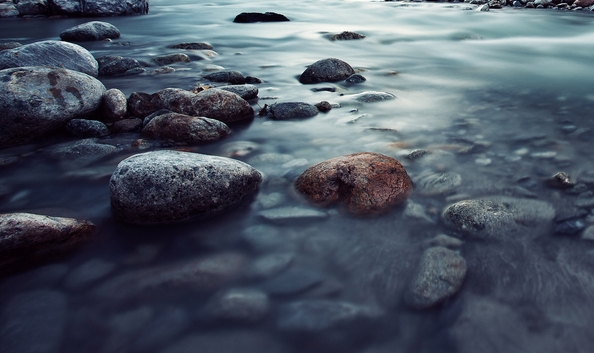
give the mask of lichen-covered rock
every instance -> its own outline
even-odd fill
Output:
[[[310,200],[322,206],[328,206],[342,201],[352,213],[362,215],[372,215],[382,213],[406,200],[412,192],[412,183],[404,167],[394,158],[377,153],[363,152],[334,158],[317,164],[309,168],[298,177],[295,182],[295,188]]]
[[[102,99],[101,109],[103,121],[108,122],[115,122],[120,120],[124,118],[127,113],[127,101],[126,97],[123,92],[118,89],[113,88],[104,92]]]
[[[60,38],[64,41],[97,41],[107,39],[116,39],[120,37],[120,31],[112,24],[101,21],[92,21],[90,22],[84,23],[70,28],[60,33]]]
[[[140,15],[147,14],[149,10],[149,0],[129,0],[125,1],[115,0],[87,0],[83,2],[76,0],[51,0],[52,9],[55,14],[59,14],[73,16],[110,16],[133,15]]]
[[[29,142],[59,130],[71,119],[85,116],[97,110],[100,106],[102,97],[105,87],[101,82],[94,78],[85,74],[71,70],[42,67],[20,67],[0,70],[0,107],[3,113],[0,117],[0,146],[16,145]]]
[[[201,117],[194,117],[177,113],[168,113],[156,117],[150,120],[147,125],[143,128],[142,133],[144,137],[155,139],[165,139],[177,142],[196,143],[215,141],[227,136],[231,131],[226,124],[218,120]]]
[[[319,113],[319,110],[314,106],[310,104],[302,102],[281,102],[272,104],[268,109],[269,116],[274,119],[279,120],[284,120],[301,119],[313,117]]]
[[[112,76],[131,75],[144,73],[146,71],[137,60],[132,58],[119,56],[102,56],[97,59],[98,65],[98,76]]]
[[[221,212],[240,203],[247,197],[257,190],[262,180],[262,175],[252,167],[242,162],[228,158],[176,151],[157,151],[134,155],[119,163],[110,180],[112,211],[117,218],[125,222],[136,224],[154,224],[175,222],[192,217],[207,217]]]
[[[326,58],[318,61],[309,66],[301,75],[299,81],[304,84],[311,84],[323,82],[334,82],[344,80],[355,73],[354,69],[347,63],[339,59],[333,58]]]
[[[53,41],[46,41],[36,42],[0,52],[0,69],[31,66],[45,66],[68,69],[81,72],[96,77],[98,74],[98,63],[90,52],[81,46],[69,42]]]

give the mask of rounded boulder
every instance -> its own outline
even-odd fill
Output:
[[[178,142],[197,143],[215,141],[227,136],[231,131],[227,125],[220,121],[203,117],[194,117],[177,113],[167,113],[154,118],[142,129],[142,135],[149,138],[158,139],[168,139]]]
[[[355,73],[354,69],[347,63],[339,59],[333,58],[326,58],[318,61],[309,66],[301,75],[299,81],[304,84],[311,84],[323,82],[334,82],[344,80],[346,79]]]
[[[373,215],[383,213],[392,207],[405,201],[410,195],[412,191],[412,182],[403,166],[396,159],[379,153],[363,152],[333,158],[317,164],[309,168],[298,177],[295,182],[295,188],[310,200],[322,206],[329,206],[341,201],[345,204],[350,212],[360,215]]]
[[[113,25],[109,23],[101,21],[93,21],[85,23],[70,28],[60,33],[60,38],[64,41],[98,41],[106,39],[116,39],[120,37],[120,31]]]
[[[110,180],[111,203],[114,216],[124,222],[135,224],[155,224],[170,223],[191,218],[202,218],[217,214],[237,205],[257,190],[262,180],[261,172],[242,162],[228,158],[176,151],[165,150],[138,154],[130,157],[119,163]]]

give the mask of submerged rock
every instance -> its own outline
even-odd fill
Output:
[[[110,131],[104,123],[96,120],[78,119],[72,119],[67,123],[65,127],[69,134],[76,137],[86,138],[87,137],[103,137],[109,135]]]
[[[131,75],[144,73],[146,71],[137,60],[132,58],[119,56],[102,56],[97,59],[99,67],[98,72],[99,76],[110,76]]]
[[[234,353],[286,353],[291,350],[283,345],[283,343],[272,335],[260,330],[217,330],[210,332],[198,334],[193,334],[178,340],[162,353],[190,353],[194,352],[209,353],[219,353],[223,352]]]
[[[283,102],[279,103],[275,103],[268,107],[269,116],[274,119],[279,120],[287,120],[309,118],[314,116],[319,113],[318,109],[314,106],[310,104],[302,102]]]
[[[210,44],[206,43],[198,42],[193,42],[189,43],[182,43],[171,45],[168,47],[174,49],[195,50],[213,50],[213,48]]]
[[[256,323],[264,319],[268,314],[270,307],[269,300],[267,294],[257,289],[243,288],[235,288],[217,294],[207,303],[201,314],[207,321],[222,322],[241,324],[251,324]]]
[[[339,59],[333,58],[326,59],[323,59],[316,62],[309,66],[301,75],[299,81],[304,84],[311,84],[323,82],[335,82],[344,80],[355,73],[354,69],[347,63]]]
[[[231,131],[226,124],[218,120],[201,117],[194,117],[177,113],[167,113],[154,118],[141,130],[144,137],[155,139],[165,139],[177,142],[196,143],[215,141],[227,136]]]
[[[226,71],[218,71],[204,76],[204,79],[215,82],[225,82],[227,83],[241,85],[246,83],[245,77],[238,71],[228,70]]]
[[[69,120],[87,115],[97,110],[100,106],[103,93],[106,89],[101,82],[92,77],[76,71],[43,67],[24,67],[0,70],[0,107],[3,113],[0,117],[0,146],[16,145],[29,142],[49,135],[61,129]]]
[[[120,31],[113,25],[109,23],[101,21],[91,21],[68,29],[60,33],[60,38],[64,41],[98,41],[106,39],[116,39],[120,37]]]
[[[241,84],[239,85],[231,85],[218,87],[218,89],[228,91],[234,93],[238,95],[242,98],[246,100],[257,98],[259,91],[257,87],[251,84]]]
[[[309,168],[296,179],[295,184],[296,189],[303,194],[310,200],[322,206],[328,206],[341,201],[345,204],[350,212],[361,215],[372,215],[382,213],[406,200],[412,191],[412,183],[404,167],[394,158],[377,153],[363,152],[334,158],[317,164]]]
[[[332,40],[356,40],[365,38],[366,36],[360,34],[355,32],[346,31],[340,32],[342,33],[331,35],[330,38]]]
[[[262,180],[262,175],[252,167],[242,162],[228,158],[173,151],[158,151],[139,154],[126,159],[119,164],[114,172],[110,181],[112,211],[117,218],[125,222],[136,224],[151,224],[168,223],[194,217],[207,217],[221,212],[240,203],[258,188]]]
[[[233,22],[238,23],[244,23],[267,22],[278,22],[291,21],[287,17],[281,14],[276,13],[272,12],[261,13],[249,12],[245,12],[236,16]]]

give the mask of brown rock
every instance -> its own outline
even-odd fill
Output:
[[[196,113],[191,115],[202,116],[219,120],[226,123],[244,120],[254,119],[254,111],[248,102],[236,94],[218,89],[208,89],[197,94],[193,101]]]
[[[136,118],[132,118],[128,119],[123,119],[116,122],[112,125],[110,129],[111,133],[117,133],[138,132],[141,130],[143,122],[142,119]]]
[[[572,4],[579,7],[583,7],[583,8],[592,6],[593,4],[594,6],[594,0],[577,0]]]
[[[404,167],[394,158],[376,153],[362,152],[334,158],[317,164],[309,168],[296,179],[295,184],[296,189],[302,193],[310,200],[322,206],[328,206],[342,200],[352,213],[362,215],[370,215],[379,214],[406,200],[412,192],[412,183]]]
[[[118,89],[113,88],[108,90],[104,92],[102,99],[102,103],[101,107],[103,114],[103,122],[114,122],[122,119],[127,113],[127,101],[126,97],[123,92]]]
[[[203,117],[194,117],[177,113],[170,113],[157,116],[153,119],[143,128],[142,133],[144,137],[156,139],[167,139],[179,142],[196,143],[214,141],[222,138],[228,135],[231,131],[227,125],[220,121]]]
[[[139,118],[143,118],[149,115],[158,110],[155,106],[151,101],[152,96],[150,94],[142,92],[133,92],[129,97],[127,102],[128,106],[128,110],[131,115]]]

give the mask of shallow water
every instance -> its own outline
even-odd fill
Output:
[[[538,226],[532,234],[511,242],[489,244],[466,241],[460,251],[470,266],[464,286],[454,298],[435,309],[420,311],[408,309],[402,299],[427,241],[442,233],[458,236],[441,224],[441,211],[455,200],[500,195],[548,201],[560,213],[574,212],[575,194],[547,187],[543,180],[562,170],[576,181],[592,179],[592,140],[594,24],[591,12],[504,9],[481,13],[464,3],[415,3],[352,1],[223,1],[212,3],[152,0],[148,16],[103,18],[120,29],[122,37],[112,42],[81,43],[96,56],[117,55],[133,57],[147,65],[147,74],[102,79],[107,88],[118,88],[128,95],[135,91],[151,93],[167,87],[193,88],[212,64],[261,78],[259,100],[252,102],[256,112],[265,104],[288,101],[341,103],[341,107],[303,121],[275,121],[257,116],[252,123],[235,126],[232,136],[209,145],[180,147],[201,153],[229,156],[235,142],[248,141],[252,150],[240,157],[267,176],[257,196],[242,206],[212,220],[150,228],[125,226],[111,219],[108,180],[119,161],[140,150],[129,147],[136,135],[112,136],[100,142],[121,146],[121,152],[97,161],[58,160],[50,154],[48,144],[30,145],[0,150],[0,212],[26,212],[82,218],[96,223],[101,231],[91,243],[65,259],[5,279],[0,283],[3,306],[1,340],[9,352],[115,352],[266,351],[295,352],[308,350],[362,352],[592,352],[594,343],[589,332],[594,318],[593,242],[554,234],[552,223]],[[291,183],[307,167],[322,160],[359,151],[381,152],[401,160],[416,185],[410,201],[420,205],[425,218],[410,217],[403,206],[375,219],[355,218],[338,209],[325,210],[328,218],[299,220],[279,225],[262,219],[260,211],[290,206],[309,207],[292,192]],[[250,265],[270,254],[287,254],[303,276],[291,277],[272,289],[265,279],[241,278],[220,288],[263,288],[270,293],[270,312],[257,324],[205,323],[201,313],[215,291],[175,290],[126,296],[126,284],[106,296],[104,288],[121,274],[132,273],[139,277],[146,270],[224,253],[240,254]],[[283,305],[311,297],[350,302],[378,309],[381,317],[311,336],[287,334],[279,325]],[[31,42],[59,38],[60,31],[92,19],[3,19],[0,24],[3,41]],[[345,60],[368,79],[363,84],[299,84],[298,77],[307,65],[329,56]],[[218,56],[191,51],[192,63],[174,64],[175,73],[151,75],[150,58],[177,51],[166,46],[183,42],[210,42]],[[280,12],[292,20],[280,23],[232,24],[239,12]],[[394,101],[350,105],[349,95],[366,91],[390,92],[399,97]],[[461,184],[433,188],[422,181],[444,172],[460,175]],[[364,40],[331,42],[327,36],[347,30],[365,34]],[[283,295],[284,287],[303,278],[316,283]],[[413,162],[405,157],[418,148],[434,153]],[[313,92],[313,88],[334,87],[336,92]],[[594,217],[581,216],[588,226]],[[146,150],[165,148],[155,144]]]

